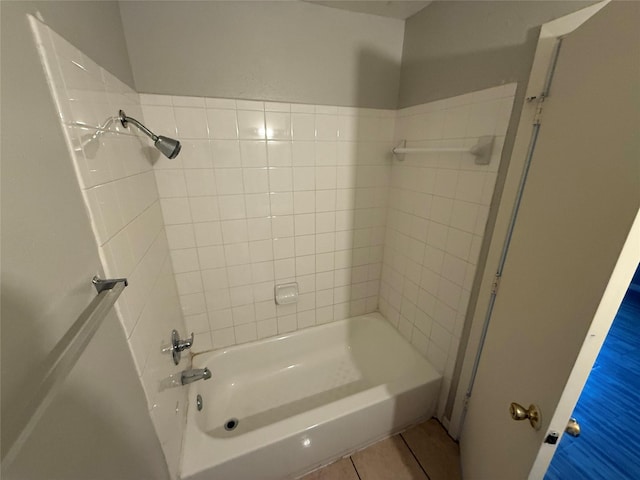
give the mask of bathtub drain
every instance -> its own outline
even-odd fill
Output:
[[[239,420],[235,418],[232,418],[226,421],[224,426],[225,430],[230,431],[234,430],[238,425],[239,421]]]

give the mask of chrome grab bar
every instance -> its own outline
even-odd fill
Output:
[[[95,276],[92,282],[99,293],[91,302],[52,350],[43,363],[44,367],[44,373],[41,377],[40,383],[33,396],[27,400],[21,411],[16,412],[17,416],[12,424],[14,425],[14,439],[2,460],[3,469],[13,461],[58,391],[106,316],[128,283],[126,278],[103,280]]]

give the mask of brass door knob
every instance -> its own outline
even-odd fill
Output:
[[[576,437],[580,436],[581,430],[581,428],[579,424],[575,418],[570,418],[570,419],[565,430],[566,433],[574,437]]]
[[[536,405],[531,404],[528,409],[526,409],[518,403],[512,402],[509,409],[511,417],[515,420],[518,421],[529,419],[530,424],[535,430],[539,430],[541,427],[541,413],[539,409]]]

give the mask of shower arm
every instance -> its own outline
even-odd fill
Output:
[[[119,110],[119,118],[121,123],[123,127],[127,128],[127,123],[130,122],[132,123],[155,142],[160,138],[152,132],[140,122],[134,118],[127,116],[123,110]]]

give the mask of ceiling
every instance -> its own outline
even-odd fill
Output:
[[[350,11],[370,14],[403,20],[411,16],[426,7],[432,1],[412,0],[405,1],[395,0],[354,0],[350,1],[338,0],[303,0],[307,2]]]

